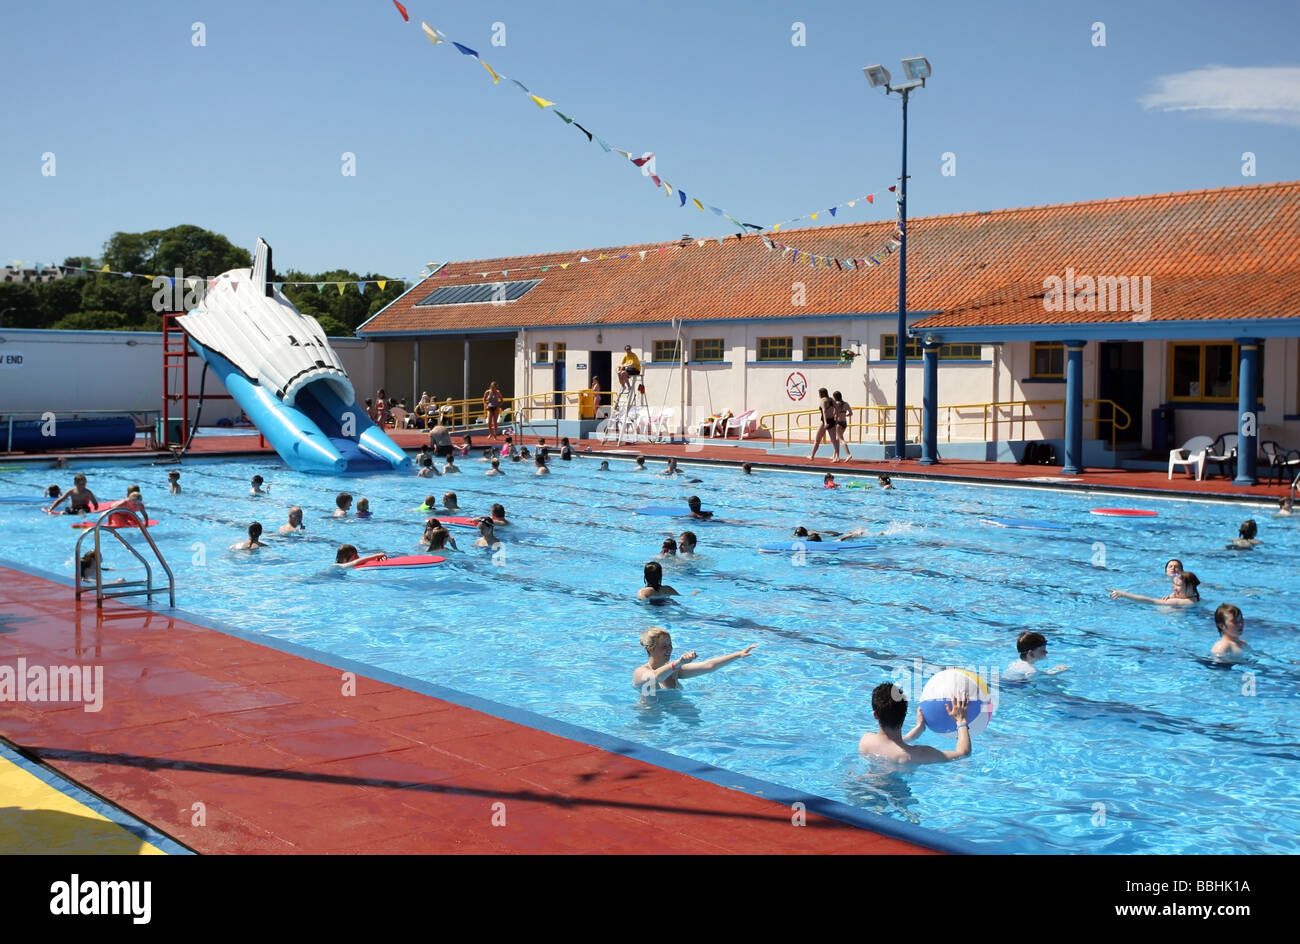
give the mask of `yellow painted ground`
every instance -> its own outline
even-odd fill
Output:
[[[145,855],[161,855],[165,853],[75,799],[66,795],[0,755],[0,854]]]

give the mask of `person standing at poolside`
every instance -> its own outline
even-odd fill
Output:
[[[680,679],[709,673],[736,660],[749,656],[758,644],[751,644],[733,653],[700,661],[694,649],[673,660],[669,661],[673,650],[671,636],[664,627],[651,627],[640,636],[640,644],[647,654],[648,661],[634,670],[633,684],[648,696],[659,690],[680,688]]]
[[[838,458],[839,446],[843,444],[844,452],[844,461],[849,462],[852,458],[848,445],[848,422],[852,414],[851,406],[844,400],[840,391],[836,391],[832,394],[835,407],[835,425],[834,436],[839,437],[836,446],[836,462]]]
[[[489,429],[489,440],[495,440],[499,434],[498,420],[503,400],[503,396],[497,385],[497,381],[493,380],[483,396],[483,403]]]
[[[899,764],[912,765],[946,762],[968,756],[971,752],[972,745],[967,717],[969,697],[964,691],[946,702],[945,709],[957,726],[957,744],[954,750],[943,750],[924,745],[915,745],[911,743],[925,731],[926,725],[922,712],[918,707],[916,726],[906,734],[902,734],[902,726],[906,719],[908,703],[901,689],[893,683],[887,682],[876,687],[872,694],[872,710],[878,724],[878,731],[863,733],[859,743],[859,753],[882,758]]]
[[[809,461],[813,461],[820,446],[830,432],[831,441],[834,445],[836,459],[839,451],[837,433],[830,431],[835,430],[835,405],[826,388],[818,388],[820,422]]]

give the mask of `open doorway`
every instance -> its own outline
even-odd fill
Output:
[[[601,394],[595,406],[607,405],[611,402],[610,395],[612,381],[611,366],[611,351],[590,351],[589,356],[589,369],[588,382],[599,379]]]
[[[1102,342],[1099,349],[1098,398],[1112,400],[1131,417],[1129,426],[1115,432],[1116,444],[1141,443],[1143,434],[1143,344],[1139,342]],[[1097,424],[1097,437],[1108,442],[1112,434],[1109,409],[1102,407],[1099,415],[1108,420]]]

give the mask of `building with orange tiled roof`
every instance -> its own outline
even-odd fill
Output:
[[[1012,458],[1017,442],[1032,438],[1060,440],[1070,469],[1083,466],[1083,446],[1063,434],[1064,408],[1077,399],[1074,434],[1090,423],[1089,465],[1107,462],[1101,443],[1161,450],[1194,435],[1232,432],[1251,411],[1257,437],[1300,445],[1300,183],[1293,182],[912,219],[908,227],[909,391],[920,391],[926,378],[938,388],[928,416],[946,454]],[[895,234],[893,221],[727,238],[548,253],[447,264],[368,321],[358,333],[383,348],[382,365],[391,386],[410,376],[417,387],[475,394],[491,373],[513,396],[586,388],[595,377],[608,392],[615,360],[629,344],[644,362],[647,399],[683,430],[696,413],[759,411],[780,438],[787,412],[812,409],[818,386],[837,390],[879,422],[880,438],[893,435],[888,410],[896,373],[897,258],[880,252],[878,266],[868,261]],[[1258,402],[1241,410],[1240,378],[1253,373]],[[914,397],[908,438],[922,439],[920,396]],[[921,361],[924,350],[935,352],[931,377]],[[1161,431],[1145,420],[1163,405]],[[567,415],[576,419],[576,397],[563,398]]]

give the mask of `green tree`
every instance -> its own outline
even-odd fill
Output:
[[[120,311],[87,310],[68,315],[58,320],[51,327],[57,330],[123,330],[128,328],[128,316]]]
[[[42,326],[40,309],[37,297],[31,286],[23,283],[11,282],[0,282],[0,326],[14,328],[37,328]]]
[[[184,224],[163,230],[154,230],[143,233],[114,233],[104,245],[103,261],[115,272],[130,272],[136,274],[173,276],[176,269],[180,267],[186,275],[214,277],[230,269],[251,267],[251,256],[248,250],[232,245],[226,237],[190,224]]]

